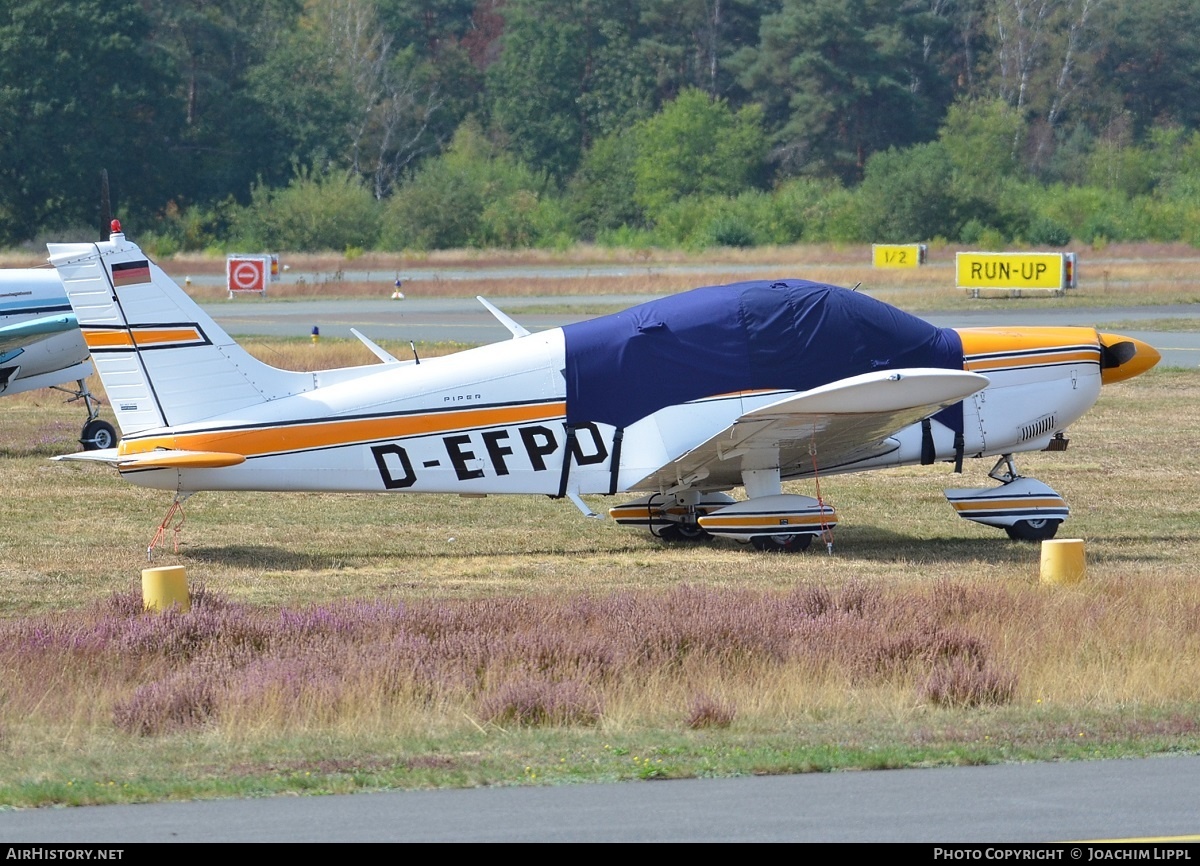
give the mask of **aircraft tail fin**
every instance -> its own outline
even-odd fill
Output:
[[[313,375],[279,370],[253,358],[231,339],[180,287],[120,232],[99,243],[49,245],[50,261],[58,271],[123,435],[197,421],[314,388]]]

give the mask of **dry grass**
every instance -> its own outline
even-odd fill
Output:
[[[825,478],[821,489],[842,515],[833,551],[771,557],[728,542],[667,548],[647,535],[582,518],[571,505],[539,498],[462,499],[450,496],[200,494],[189,501],[178,555],[168,542],[155,564],[183,564],[207,597],[187,616],[149,617],[137,611],[137,578],[168,495],[132,487],[101,467],[54,465],[47,458],[73,449],[81,414],[50,390],[6,398],[0,436],[4,494],[0,502],[0,803],[83,802],[309,789],[315,771],[322,790],[731,773],[1137,753],[1200,746],[1200,583],[1195,580],[1200,382],[1192,372],[1154,371],[1112,387],[1074,429],[1067,453],[1026,455],[1019,468],[1062,491],[1074,511],[1063,534],[1086,539],[1089,575],[1078,587],[1045,587],[1038,582],[1038,549],[955,517],[940,493],[943,487],[983,485],[991,461],[970,461],[962,479],[940,466]],[[255,350],[272,363],[306,369],[371,361],[356,341],[263,343]]]

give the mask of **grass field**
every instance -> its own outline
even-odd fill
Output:
[[[571,504],[534,497],[471,499],[444,496],[201,494],[189,500],[176,554],[169,534],[154,563],[186,565],[196,601],[191,614],[142,614],[138,576],[170,496],[132,487],[101,467],[54,464],[48,458],[74,449],[81,414],[51,391],[5,398],[0,449],[0,807],[406,787],[531,784],[1138,755],[1200,749],[1200,593],[1196,573],[1200,457],[1195,454],[1200,378],[1192,371],[1158,370],[1106,389],[1096,407],[1072,429],[1068,452],[1023,456],[1020,469],[1060,490],[1074,510],[1061,535],[1086,540],[1088,579],[1072,588],[1038,582],[1038,548],[956,518],[940,493],[944,487],[983,486],[991,460],[969,461],[963,477],[940,465],[824,479],[821,490],[842,515],[831,554],[819,545],[798,556],[762,555],[732,543],[669,548],[645,534],[582,518]],[[327,340],[318,348],[268,344],[273,363],[335,365],[353,345]],[[597,511],[623,500],[596,498]]]

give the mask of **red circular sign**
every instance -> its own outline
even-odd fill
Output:
[[[230,261],[229,270],[229,290],[260,291],[265,289],[264,268],[263,262],[259,260]]]

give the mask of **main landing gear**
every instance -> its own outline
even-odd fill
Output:
[[[701,493],[691,489],[672,493],[651,495],[610,509],[609,515],[621,525],[646,527],[656,537],[668,543],[711,541],[715,537],[731,538],[765,552],[790,553],[804,551],[811,545],[814,535],[825,536],[837,522],[837,515],[832,507],[811,497],[786,494],[774,494],[759,496],[740,502],[722,492]]]
[[[82,429],[79,442],[85,450],[100,450],[115,447],[119,438],[113,425],[99,418],[99,400],[92,395],[84,379],[79,379],[75,389],[62,386],[51,386],[56,389],[72,395],[67,402],[84,401],[88,417]]]

